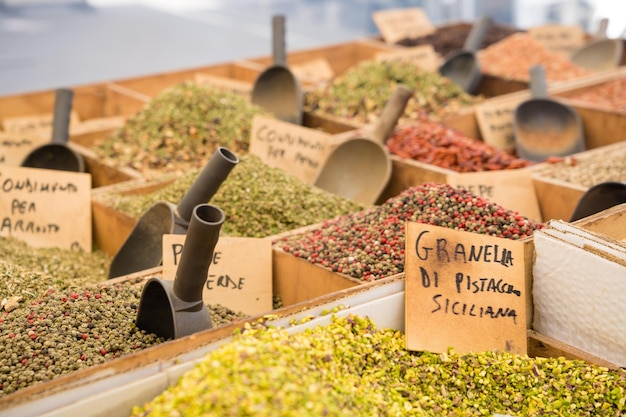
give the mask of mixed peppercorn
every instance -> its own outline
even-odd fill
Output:
[[[360,280],[371,281],[404,272],[405,222],[417,222],[505,238],[518,239],[531,236],[534,230],[541,229],[543,225],[480,197],[475,196],[466,190],[454,188],[446,184],[430,184],[426,183],[406,190],[379,206],[324,221],[318,227],[274,240],[274,247],[315,264]]]

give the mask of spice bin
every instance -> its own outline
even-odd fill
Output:
[[[135,94],[115,87],[112,83],[97,84],[73,87],[72,115],[70,119],[69,145],[84,157],[86,170],[92,177],[92,184],[94,188],[137,178],[136,173],[123,169],[105,166],[85,147],[93,143],[95,138],[104,136],[123,126],[127,119],[141,110],[145,103],[144,98]],[[32,120],[31,125],[17,124],[27,130],[21,130],[25,135],[32,134],[47,136],[51,135],[51,126],[54,104],[54,91],[44,91],[18,95],[8,96],[0,98],[0,121],[9,123],[13,120]]]
[[[145,351],[122,357],[108,363],[77,371],[51,382],[39,385],[0,399],[0,406],[4,413],[26,417],[37,415],[49,417],[68,415],[103,416],[128,416],[132,407],[150,400],[175,382],[187,371],[201,361],[206,354],[231,341],[234,330],[262,319],[268,326],[283,326],[290,332],[301,332],[319,325],[327,325],[331,320],[330,312],[339,317],[355,314],[370,317],[378,328],[404,331],[404,279],[387,279],[366,284],[275,311],[273,316],[248,318],[234,323],[161,344]],[[555,340],[539,335],[531,330],[528,334],[529,356],[555,357],[562,356],[571,359],[582,359],[588,363],[615,369],[615,365],[581,352]]]
[[[580,198],[590,187],[598,183],[608,181],[626,182],[626,140],[613,144],[582,152],[552,162],[546,162],[536,165],[533,169],[532,178],[543,219],[558,219],[569,221]]]

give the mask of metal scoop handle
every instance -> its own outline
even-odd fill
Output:
[[[60,88],[55,91],[54,111],[53,118],[52,134],[51,143],[66,144],[69,139],[69,131],[70,117],[74,94],[72,89]]]
[[[472,52],[476,52],[479,50],[484,38],[486,35],[492,23],[492,19],[488,15],[483,15],[475,22],[466,39],[463,47],[463,51]]]
[[[228,149],[220,146],[214,153],[185,194],[177,206],[175,212],[175,220],[176,226],[182,228],[181,234],[187,230],[192,213],[195,207],[200,204],[209,202],[234,167],[239,161],[238,157]]]
[[[531,93],[533,98],[543,99],[548,97],[547,86],[544,67],[541,65],[535,65],[530,70],[530,87]]]
[[[274,65],[286,66],[287,61],[286,56],[285,31],[285,15],[274,15],[272,18],[272,41],[273,61]]]
[[[413,96],[413,91],[408,87],[402,84],[398,84],[392,96],[390,97],[381,113],[380,118],[372,134],[372,139],[379,143],[384,145],[389,137],[393,132],[398,120],[402,115],[409,99]]]

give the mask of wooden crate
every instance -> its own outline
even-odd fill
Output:
[[[339,75],[364,60],[373,59],[378,53],[392,51],[393,47],[368,39],[362,39],[354,41],[334,44],[321,47],[306,49],[295,51],[287,51],[287,63],[290,67],[293,66],[303,65],[320,59],[326,61],[330,66],[335,76]],[[272,65],[273,59],[271,55],[249,58],[247,61],[258,64],[264,69]],[[315,81],[304,78],[301,81],[310,85],[315,85]]]
[[[196,82],[202,79],[202,77],[215,77],[220,79],[240,82],[249,86],[250,91],[255,80],[264,68],[258,64],[245,61],[235,61],[202,67],[196,67],[188,69],[154,74],[113,81],[114,85],[122,89],[142,95],[148,99],[158,95],[168,88],[184,82]]]
[[[589,188],[578,184],[569,183],[562,180],[542,176],[539,171],[546,166],[547,163],[541,163],[534,167],[535,172],[532,176],[535,189],[543,219],[546,221],[552,219],[561,219],[566,221],[570,220],[580,199]],[[609,152],[613,150],[623,152],[626,150],[626,141],[616,143],[572,155],[573,159],[580,161],[600,153]],[[624,163],[624,181],[626,181],[626,160]]]

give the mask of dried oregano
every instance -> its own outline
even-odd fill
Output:
[[[445,353],[413,352],[405,349],[404,335],[394,329],[377,329],[372,319],[350,315],[342,318],[334,317],[331,324],[293,333],[262,323],[255,326],[246,325],[243,332],[209,354],[194,368],[182,376],[177,383],[148,403],[133,409],[132,417],[147,416],[154,417],[178,415],[193,416],[401,416],[491,416],[496,413],[517,416],[622,416],[626,408],[626,376],[624,372],[591,365],[583,361],[560,358],[538,358],[493,351],[459,355],[452,349]]]
[[[415,119],[430,118],[438,118],[461,111],[480,101],[479,97],[472,96],[464,92],[462,88],[447,78],[436,73],[423,70],[415,64],[408,62],[390,62],[367,60],[359,63],[334,79],[331,84],[305,93],[305,109],[312,112],[350,119],[363,123],[375,122],[398,84],[403,84],[414,91],[414,96],[407,102],[403,118]]]
[[[271,167],[265,164],[256,156],[245,153],[211,200],[211,204],[218,206],[224,211],[227,217],[221,229],[221,235],[230,236],[265,237],[319,222],[346,213],[361,210],[363,206],[307,184],[280,169]],[[118,194],[102,195],[98,197],[103,203],[134,218],[139,218],[151,205],[160,200],[168,201],[177,205],[198,175],[199,170],[192,170],[184,176],[152,193],[140,195]]]
[[[130,167],[149,177],[169,172],[184,173],[191,167],[202,167],[218,146],[224,146],[239,154],[248,152],[251,126],[254,115],[261,114],[268,116],[267,112],[249,102],[240,95],[208,86],[201,86],[187,82],[171,87],[149,101],[143,110],[129,119],[122,128],[95,144],[93,149],[99,159],[114,166]]]

